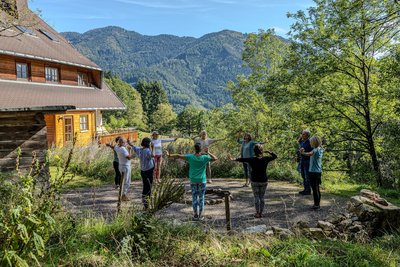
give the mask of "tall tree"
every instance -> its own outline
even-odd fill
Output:
[[[135,86],[136,90],[140,93],[142,101],[143,110],[147,117],[149,126],[151,128],[153,128],[154,121],[153,114],[161,103],[169,104],[167,96],[162,84],[160,81],[154,81],[148,82],[144,80],[139,80]]]
[[[128,127],[136,127],[142,129],[146,129],[146,119],[143,112],[142,106],[142,102],[140,94],[130,85],[119,78],[107,72],[105,80],[110,87],[122,101],[126,106],[126,110],[122,111],[109,111],[104,114],[105,119],[107,124],[113,128]]]
[[[387,116],[393,111],[385,100],[380,98],[384,93],[380,85],[380,57],[388,53],[399,36],[400,28],[400,3],[392,0],[315,0],[315,7],[310,8],[307,15],[301,11],[290,16],[296,20],[292,28],[293,48],[296,64],[292,70],[297,76],[297,81],[308,87],[307,93],[312,96],[316,110],[319,110],[342,126],[341,130],[344,141],[350,141],[358,151],[369,155],[378,186],[384,185],[377,150],[377,132]]]
[[[19,3],[15,0],[2,0],[0,3],[0,37],[14,37],[24,33],[17,31],[6,31],[11,30],[17,26],[29,27],[28,28],[36,26],[38,22],[37,15],[33,12],[29,10],[27,5],[25,5],[22,0]]]
[[[185,108],[182,112],[178,114],[176,122],[176,129],[181,132],[181,133],[190,137],[196,136],[201,130],[205,129],[206,124],[207,124],[206,120],[205,111],[194,106],[190,105]]]
[[[160,131],[160,133],[167,133],[171,131],[173,129],[177,115],[172,109],[171,105],[166,103],[162,103],[158,105],[157,109],[153,114],[152,116],[153,120],[153,128],[156,130]]]

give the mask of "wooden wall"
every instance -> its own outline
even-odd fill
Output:
[[[53,67],[59,69],[59,74],[60,84],[71,85],[78,85],[78,72],[86,73],[88,78],[88,82],[95,85],[100,88],[101,86],[100,82],[101,80],[101,71],[94,70],[81,68],[68,65],[59,64],[37,60],[33,60],[25,58],[8,56],[4,55],[0,55],[0,79],[16,80],[16,62],[27,63],[30,67],[30,76],[28,80],[34,82],[46,82],[45,77],[45,67]]]
[[[26,168],[31,166],[32,158],[32,153],[36,153],[38,159],[42,162],[44,162],[46,152],[48,147],[47,142],[47,130],[43,112],[0,112],[0,171],[10,170],[14,170],[16,165],[17,152],[17,148],[21,147],[20,168]]]
[[[54,145],[60,147],[67,145],[64,139],[64,123],[63,116],[72,116],[73,120],[73,131],[77,138],[76,146],[80,146],[89,145],[95,140],[96,134],[95,115],[95,111],[69,111],[65,113],[50,114],[46,114],[45,117],[46,122],[48,131],[47,134],[47,138],[49,146]],[[84,131],[81,131],[80,126],[80,115],[88,115],[88,130]]]

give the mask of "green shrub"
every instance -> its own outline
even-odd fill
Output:
[[[20,172],[19,167],[19,161],[20,149],[18,149],[18,155],[16,167],[16,175],[4,177],[0,180],[0,244],[0,266],[28,266],[33,263],[40,265],[39,259],[45,255],[45,245],[50,233],[55,226],[54,213],[58,208],[59,192],[63,185],[74,177],[67,175],[68,164],[72,154],[72,149],[70,152],[63,170],[60,176],[50,178],[47,170],[48,160],[41,166],[38,162],[34,157],[31,168],[28,171]]]

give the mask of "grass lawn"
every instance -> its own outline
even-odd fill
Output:
[[[90,187],[98,187],[107,184],[109,184],[109,182],[98,179],[88,177],[80,175],[74,175],[73,179],[63,187],[63,191],[72,189]],[[50,167],[50,175],[53,177],[61,176],[62,170],[57,168],[58,167]]]
[[[362,184],[351,183],[347,181],[334,182],[330,180],[326,180],[322,182],[322,187],[328,192],[337,195],[345,197],[351,197],[359,194],[360,190],[364,189],[368,189],[378,193],[384,198],[393,204],[399,206],[400,204],[400,190],[392,189],[378,188],[372,185]]]

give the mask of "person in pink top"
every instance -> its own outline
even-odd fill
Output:
[[[172,142],[176,140],[176,138],[166,139],[159,139],[159,134],[157,131],[153,131],[151,137],[151,147],[153,151],[155,163],[154,175],[154,179],[156,182],[160,182],[161,168],[163,151],[162,148],[162,144],[165,143]]]

